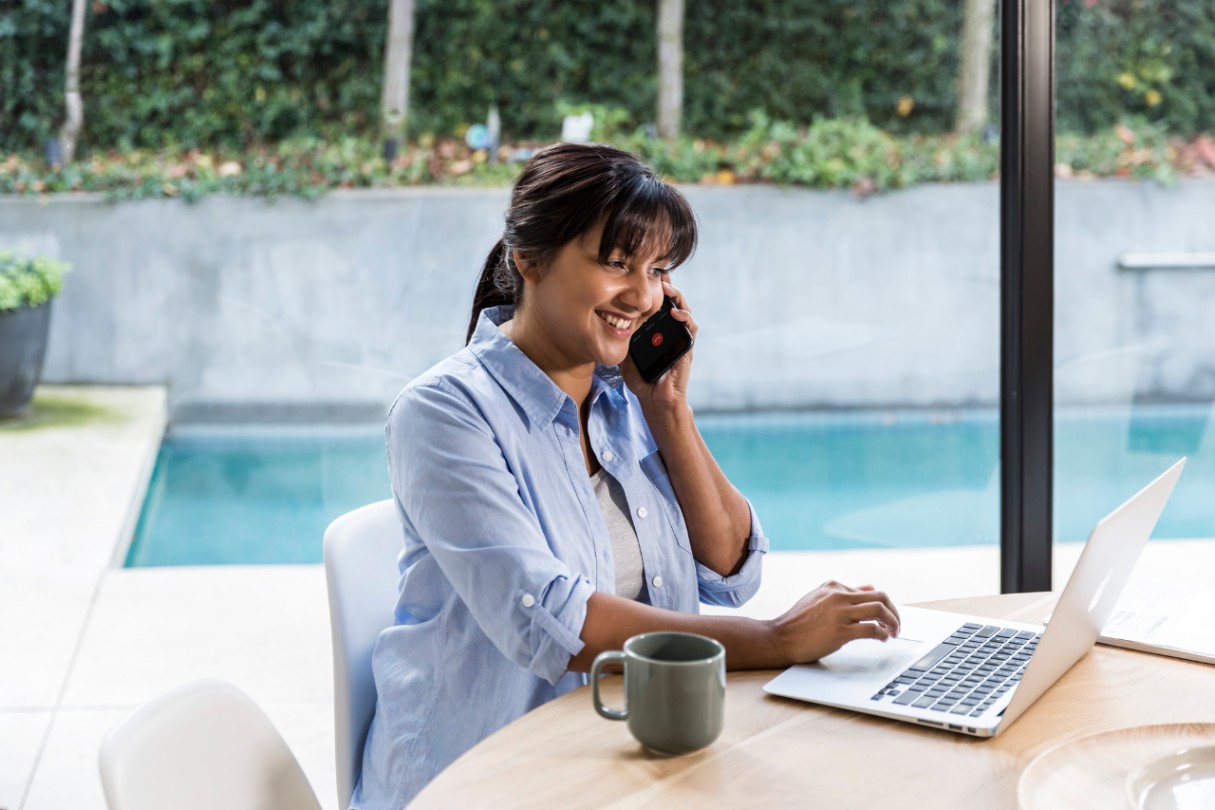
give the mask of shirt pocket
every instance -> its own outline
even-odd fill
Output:
[[[649,481],[657,496],[657,501],[670,529],[679,547],[689,555],[693,554],[685,522],[663,461],[659,452],[656,451],[641,459],[640,466],[645,476]]]

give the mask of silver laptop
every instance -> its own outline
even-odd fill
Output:
[[[764,686],[767,693],[983,737],[994,736],[1012,723],[1092,647],[1111,614],[1186,462],[1184,457],[1154,481],[1097,523],[1046,627],[900,605],[901,637],[887,641],[856,640],[814,664],[793,666]]]

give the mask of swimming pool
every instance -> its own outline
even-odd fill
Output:
[[[995,544],[999,533],[998,424],[995,410],[966,411],[815,414],[710,415],[697,419],[707,442],[730,479],[753,502],[775,551]],[[127,566],[320,562],[323,529],[339,514],[390,495],[381,426],[361,428],[214,428],[173,430],[163,443],[127,558]],[[1192,457],[1154,536],[1174,538],[1215,537],[1215,435],[1208,436],[1209,407],[1163,407],[1066,412],[1056,419],[1055,534],[1060,541],[1083,541],[1095,521],[1185,453]]]

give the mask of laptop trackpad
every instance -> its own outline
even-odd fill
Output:
[[[924,651],[924,642],[902,638],[894,638],[884,642],[873,639],[859,639],[846,644],[839,650],[823,658],[818,662],[817,667],[832,673],[875,673],[904,668],[916,660]]]

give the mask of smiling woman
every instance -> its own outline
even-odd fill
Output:
[[[390,479],[405,539],[395,626],[382,632],[373,657],[378,700],[352,805],[359,808],[400,807],[458,755],[530,709],[584,684],[595,656],[643,632],[673,630],[709,635],[724,644],[731,668],[768,668],[817,659],[857,637],[886,639],[898,633],[898,613],[882,592],[828,583],[773,621],[698,615],[698,603],[737,607],[756,592],[768,543],[750,504],[728,480],[707,448],[686,400],[691,352],[651,382],[644,381],[629,355],[629,340],[669,297],[669,317],[695,334],[697,327],[683,294],[668,282],[670,271],[688,259],[697,241],[695,220],[687,200],[633,155],[602,145],[561,144],[538,152],[522,171],[505,218],[504,233],[482,268],[466,348],[411,381],[390,409],[386,433]]]

